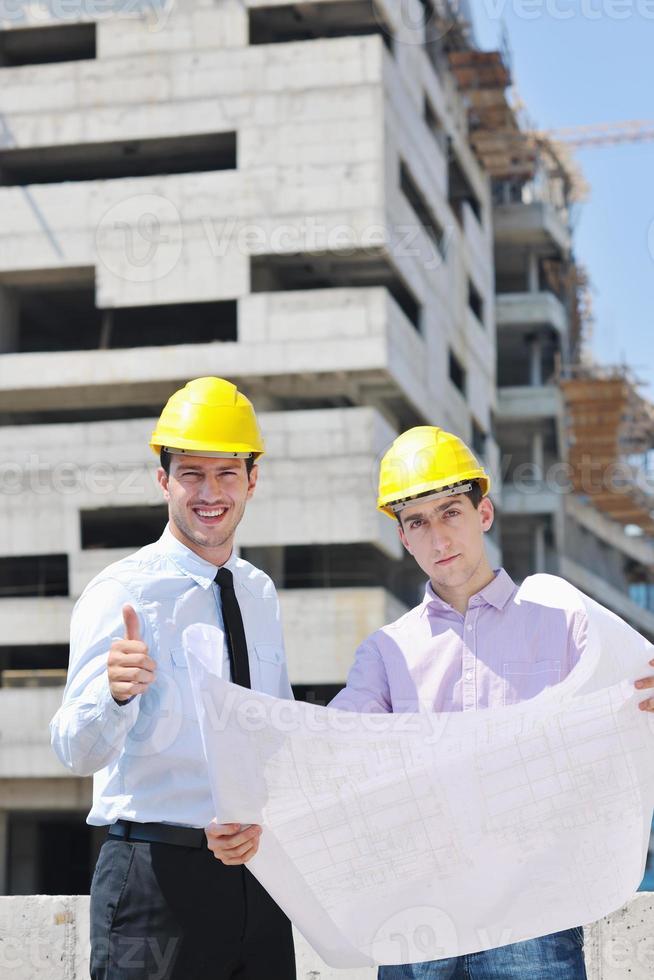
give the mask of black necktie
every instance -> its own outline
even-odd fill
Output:
[[[251,687],[247,644],[239,605],[234,591],[233,576],[229,569],[223,567],[218,570],[214,580],[220,586],[221,601],[225,632],[231,669],[231,676],[233,682],[247,688]]]

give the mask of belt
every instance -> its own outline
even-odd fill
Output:
[[[196,848],[200,848],[206,844],[206,837],[203,829],[172,825],[161,823],[140,823],[119,819],[109,827],[108,836],[128,841],[161,843]]]

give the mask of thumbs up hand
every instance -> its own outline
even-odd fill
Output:
[[[132,605],[124,605],[122,611],[125,630],[123,639],[114,639],[110,649],[107,668],[110,690],[115,702],[123,703],[138,694],[142,694],[155,679],[156,663],[148,656],[148,648],[141,638],[138,616]]]
[[[122,613],[125,630],[125,640],[131,640],[140,641],[140,626],[137,613],[131,605],[125,604],[122,609]]]

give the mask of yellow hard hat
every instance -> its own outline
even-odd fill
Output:
[[[163,447],[174,453],[231,457],[256,458],[264,452],[264,445],[252,403],[231,383],[218,377],[205,377],[192,380],[170,397],[162,412],[149,444],[157,455]]]
[[[419,426],[406,431],[396,439],[381,461],[379,478],[378,509],[392,517],[417,498],[426,499],[466,492],[464,486],[478,481],[484,496],[490,491],[490,478],[466,444],[456,436],[435,426]]]

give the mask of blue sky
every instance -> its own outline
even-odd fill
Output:
[[[622,120],[654,120],[654,2],[643,0],[472,0],[477,38],[483,48],[496,47],[504,23],[510,40],[514,80],[530,115],[539,128],[553,128]],[[595,324],[592,349],[597,359],[603,363],[628,362],[648,384],[650,397],[654,397],[654,141],[576,151],[576,155],[591,189],[589,200],[582,205],[576,223],[575,248],[579,261],[589,269],[594,289]]]

